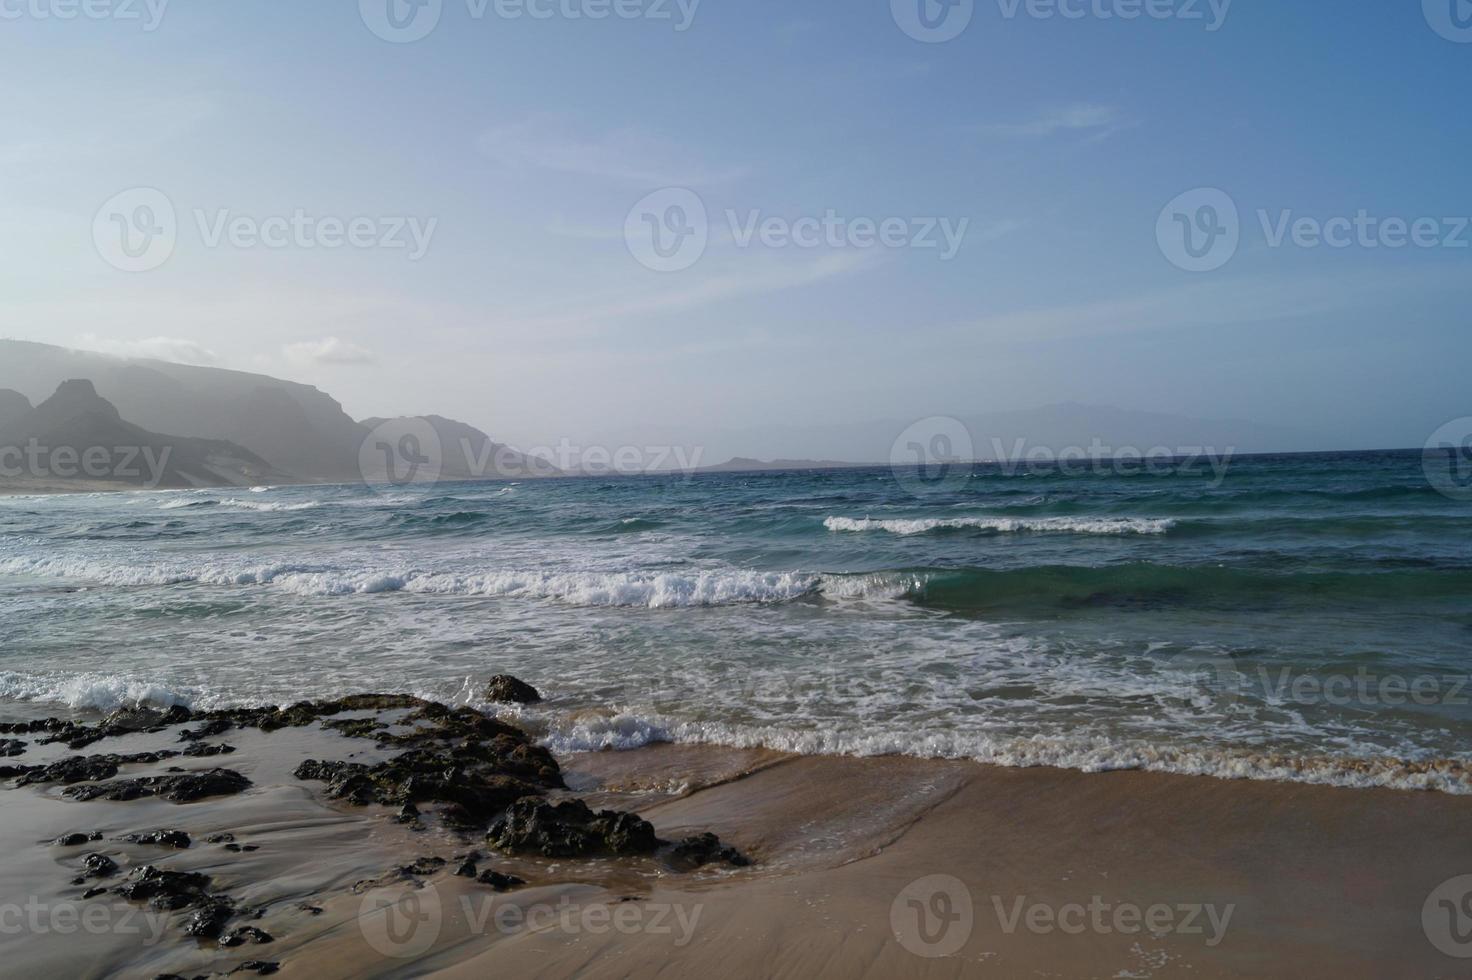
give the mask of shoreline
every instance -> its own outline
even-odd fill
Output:
[[[1472,846],[1464,833],[1472,799],[1435,792],[1342,788],[1141,772],[1093,773],[899,757],[799,756],[763,750],[668,744],[558,758],[565,789],[546,789],[548,799],[583,799],[593,808],[637,813],[666,842],[712,831],[753,863],[674,866],[667,847],[646,856],[543,857],[488,848],[483,825],[466,832],[445,825],[431,802],[422,820],[400,823],[396,807],[326,799],[325,784],[295,774],[306,757],[374,765],[402,751],[370,736],[405,729],[390,709],[349,709],[270,731],[239,724],[195,742],[232,745],[234,752],[121,765],[115,779],[226,767],[250,780],[245,790],[182,804],[150,796],[121,802],[67,798],[62,784],[5,788],[7,836],[0,860],[11,897],[106,922],[102,933],[0,929],[0,952],[17,968],[79,975],[204,975],[253,964],[277,963],[280,976],[486,975],[491,970],[544,975],[620,976],[673,967],[741,975],[1013,975],[1035,971],[1072,976],[1257,976],[1284,962],[1304,976],[1446,975],[1462,964],[1438,949],[1436,910],[1423,922],[1423,910],[1438,885],[1472,870]],[[73,879],[87,853],[105,854],[119,870],[86,886],[115,888],[146,865],[205,875],[235,902],[231,929],[260,929],[273,941],[230,947],[180,934],[190,910],[159,912],[103,893],[85,901]],[[26,734],[4,734],[28,743],[10,765],[42,765],[70,756],[178,750],[178,732],[200,725],[203,714],[151,731],[112,734],[76,750]],[[481,868],[526,881],[503,891],[453,872],[472,850]],[[115,839],[165,829],[184,831],[193,843],[179,850]],[[65,848],[43,842],[70,832],[100,833],[101,839]],[[129,909],[139,934],[117,931]],[[42,712],[5,707],[6,721]],[[355,739],[344,732],[387,723]]]

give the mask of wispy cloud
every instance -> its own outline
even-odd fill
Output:
[[[376,359],[374,353],[363,347],[333,336],[321,339],[290,344],[283,347],[283,355],[289,363],[297,367],[362,365],[374,363]]]
[[[1031,119],[1011,123],[985,124],[975,128],[984,135],[1013,139],[1044,139],[1064,134],[1085,135],[1092,140],[1102,140],[1120,131],[1137,126],[1138,122],[1125,116],[1117,107],[1081,103],[1049,110]]]
[[[191,340],[162,336],[133,340],[124,340],[104,338],[92,333],[82,335],[75,344],[79,348],[131,359],[143,358],[204,366],[218,365],[220,358],[214,352]]]
[[[574,134],[569,128],[543,118],[491,129],[479,137],[476,144],[481,154],[510,169],[540,170],[594,177],[630,184],[650,186],[692,186],[718,184],[738,179],[750,171],[744,166],[712,167],[692,153],[688,146],[642,131],[626,128],[593,138]]]

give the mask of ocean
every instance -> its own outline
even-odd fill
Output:
[[[1472,737],[1472,503],[1428,479],[1420,452],[1238,457],[1220,471],[1208,465],[969,466],[938,474],[875,469],[370,487],[322,486],[0,498],[0,712],[17,701],[102,710],[137,701],[210,707],[295,701],[365,691],[400,691],[488,708],[479,692],[489,675],[510,672],[544,690],[544,705],[494,709],[518,718],[556,751],[635,748],[658,740],[760,746],[801,753],[900,754],[1094,770],[1128,769],[1472,793],[1465,762]]]

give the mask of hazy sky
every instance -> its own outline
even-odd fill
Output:
[[[1463,0],[1236,0],[1068,0],[1055,4],[921,0],[499,0],[321,0],[317,2],[0,0],[0,335],[264,371],[323,386],[355,416],[434,412],[462,418],[521,446],[674,422],[727,428],[1024,408],[1069,400],[1198,416],[1280,422],[1358,444],[1417,445],[1444,420],[1469,413],[1467,366],[1472,350],[1472,114],[1472,11]],[[682,250],[655,254],[644,210]],[[359,244],[333,246],[357,217]]]

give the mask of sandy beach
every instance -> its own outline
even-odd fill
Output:
[[[371,735],[412,730],[401,713],[349,709],[283,727],[235,724],[199,739],[203,716],[98,739],[76,751],[40,732],[6,735],[26,743],[9,765],[40,768],[68,758],[175,751],[193,744],[230,745],[233,752],[120,764],[111,779],[17,786],[8,781],[0,871],[6,882],[0,951],[16,973],[127,977],[278,974],[283,977],[732,975],[737,976],[991,976],[1148,977],[1296,975],[1309,977],[1465,975],[1456,933],[1432,892],[1472,867],[1465,830],[1472,800],[1447,794],[1348,789],[1126,772],[1096,774],[899,758],[801,757],[766,751],[668,745],[559,758],[563,788],[546,790],[547,800],[584,799],[593,809],[637,812],[666,843],[712,831],[750,865],[718,859],[694,868],[676,859],[668,844],[646,854],[549,857],[488,846],[484,828],[447,826],[444,806],[427,800],[412,821],[392,806],[327,799],[324,784],[298,775],[305,758],[376,765],[398,754]],[[77,798],[76,789],[170,772],[226,769],[247,779],[246,788],[194,800]],[[170,909],[128,884],[149,876],[146,868],[204,876],[203,895],[228,896],[229,916],[215,935],[187,935],[200,901]],[[2,714],[18,728],[44,717],[42,706],[11,703]],[[131,842],[122,837],[181,830],[189,846]],[[115,869],[87,878],[88,855],[103,855]],[[463,874],[467,858],[481,875],[505,875],[492,884]],[[94,714],[66,732],[96,734]],[[369,737],[345,737],[355,721]],[[53,844],[70,833],[93,839]]]

